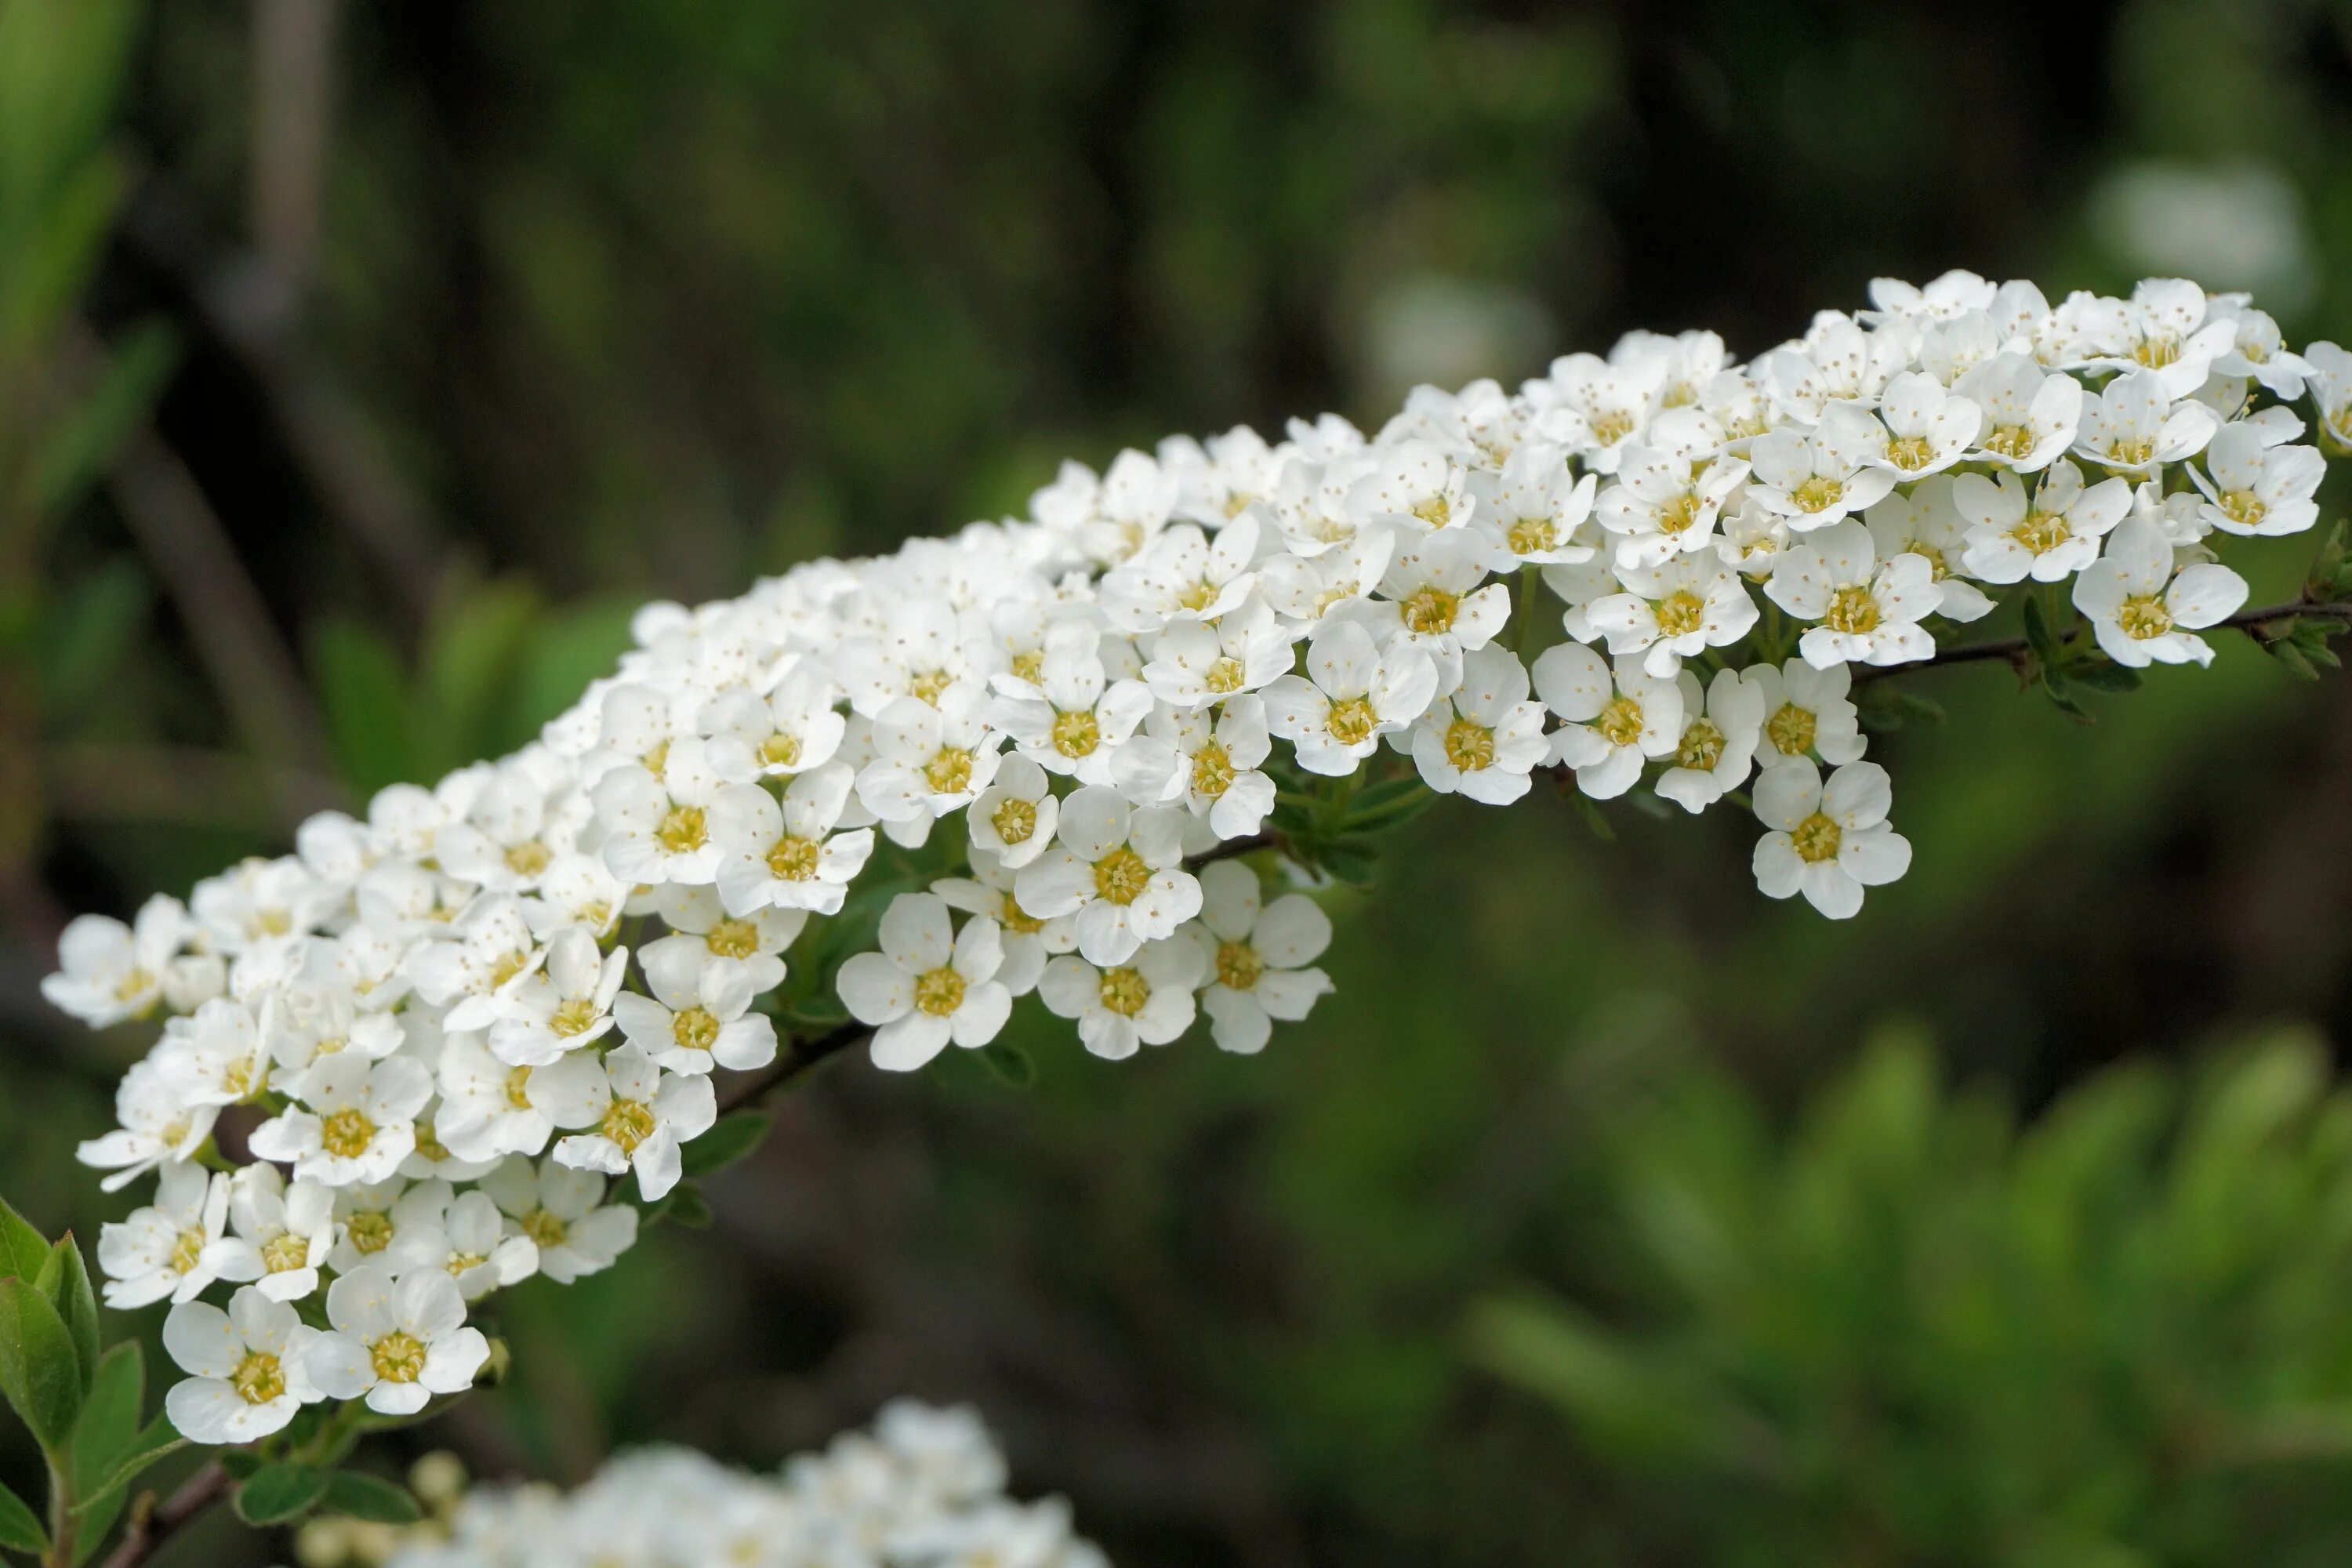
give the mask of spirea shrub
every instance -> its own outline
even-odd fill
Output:
[[[2352,574],[2331,539],[2297,602],[2252,612],[2235,559],[2315,524],[2324,453],[2352,442],[2352,355],[2324,342],[2297,354],[2247,299],[2155,279],[2117,300],[1953,274],[1921,289],[1892,280],[1743,366],[1713,333],[1634,334],[1522,385],[1420,390],[1373,436],[1331,415],[1268,440],[1245,427],[1062,471],[1021,520],[978,523],[876,560],[813,562],[725,603],[645,607],[629,653],[527,749],[305,824],[291,856],[244,863],[136,917],[74,921],[46,994],[93,1027],[162,1016],[154,1047],[121,1081],[118,1128],[80,1151],[111,1190],[141,1182],[150,1201],[100,1240],[105,1300],[121,1310],[169,1301],[170,1419],[196,1443],[270,1441],[318,1404],[402,1419],[471,1385],[493,1350],[472,1319],[488,1293],[538,1272],[563,1281],[612,1266],[650,1214],[698,1205],[688,1177],[743,1152],[761,1131],[749,1102],[819,1058],[859,1044],[890,1070],[992,1045],[1022,997],[1071,1021],[1086,1050],[1113,1059],[1204,1029],[1226,1051],[1253,1053],[1328,990],[1318,885],[1369,879],[1381,834],[1444,795],[1502,806],[1534,790],[1753,813],[1758,887],[1843,919],[1909,865],[1870,722],[1903,710],[1878,676],[1940,660],[1999,657],[2059,704],[2134,685],[2147,666],[2209,662],[2212,632],[2236,626],[2306,672],[2344,622]],[[2021,634],[1970,643],[1967,626],[2000,614]]]

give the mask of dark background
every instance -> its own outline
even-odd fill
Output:
[[[2297,342],[2352,331],[2352,5],[2302,0],[2003,6],[1109,4],[934,0],[862,5],[675,0],[376,5],[188,0],[130,16],[103,230],[40,330],[0,351],[19,473],[53,449],[109,363],[153,363],[86,483],[50,504],[12,499],[0,830],[0,1183],[47,1227],[119,1214],[68,1161],[143,1037],[84,1037],[37,1000],[58,925],[283,847],[301,813],[516,745],[613,656],[635,603],[734,594],[755,574],[1017,510],[1061,458],[1334,408],[1375,426],[1412,382],[1521,377],[1630,328],[1713,327],[1751,355],[1890,272],[1921,282],[1948,267],[2118,291],[2146,272],[2255,289]],[[1948,1075],[2027,1112],[2117,1057],[2194,1058],[2215,1041],[2289,1021],[2352,1032],[2352,709],[2342,679],[2305,687],[2243,641],[2076,726],[1986,665],[1916,677],[1952,719],[1876,741],[1916,865],[1847,926],[1761,899],[1746,869],[1753,824],[1613,812],[1606,844],[1563,802],[1424,816],[1373,895],[1336,905],[1335,995],[1256,1061],[1221,1058],[1202,1036],[1125,1065],[1087,1059],[1062,1026],[1025,1027],[1040,1081],[1024,1094],[961,1062],[907,1082],[845,1063],[792,1102],[761,1155],[712,1184],[715,1231],[665,1230],[600,1280],[508,1298],[518,1381],[427,1433],[484,1472],[581,1477],[613,1443],[664,1436],[765,1464],[905,1393],[978,1400],[1007,1436],[1024,1488],[1062,1490],[1125,1564],[1686,1563],[1699,1536],[1543,1403],[1480,1370],[1461,1329],[1471,1303],[1530,1280],[1638,1325],[1609,1133],[1688,1075],[1724,1072],[1777,1125],[1890,1024],[1932,1039]],[[2308,542],[2284,541],[2256,595],[2290,595]],[[1961,1562],[1891,1545],[1839,1563]],[[185,1560],[234,1561],[229,1533]]]

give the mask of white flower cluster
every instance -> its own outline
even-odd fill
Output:
[[[702,1568],[721,1563],[749,1568],[1106,1568],[1102,1552],[1074,1535],[1068,1509],[1059,1499],[1026,1504],[1006,1497],[1006,1464],[979,1418],[967,1408],[938,1409],[901,1401],[882,1410],[871,1433],[845,1434],[821,1453],[796,1458],[774,1479],[731,1470],[690,1449],[645,1448],[612,1461],[588,1484],[568,1495],[542,1487],[476,1489],[458,1505],[446,1541],[410,1544],[393,1554],[392,1568]]]
[[[1728,797],[1762,819],[1753,871],[1762,890],[1842,918],[1909,864],[1849,692],[1852,668],[1931,658],[1946,628],[2064,582],[2095,646],[2118,667],[2209,660],[2200,632],[2238,611],[2247,585],[2216,556],[2238,539],[2310,529],[2324,461],[2288,405],[2309,392],[2334,440],[2352,440],[2352,356],[2327,343],[2294,354],[2261,310],[2176,279],[2051,306],[2035,287],[1950,273],[1924,289],[1880,279],[1868,311],[1821,314],[1802,337],[1739,366],[1711,332],[1628,335],[1605,358],[1576,353],[1521,388],[1422,389],[1372,437],[1331,415],[1271,443],[1246,428],[1063,470],[1021,521],[977,524],[876,560],[815,562],[721,604],[646,606],[631,652],[525,751],[307,823],[290,857],[246,864],[121,922],[77,920],[46,994],[95,1026],[165,1010],[161,1039],[121,1085],[118,1130],[82,1149],[113,1187],[160,1168],[158,1196],[102,1241],[110,1302],[193,1301],[216,1279],[247,1289],[182,1334],[219,1431],[250,1431],[310,1393],[404,1409],[471,1372],[463,1303],[538,1270],[562,1280],[605,1267],[634,1238],[636,1209],[607,1200],[606,1178],[633,1171],[641,1202],[679,1181],[682,1146],[715,1122],[714,1071],[767,1068],[783,1019],[799,1044],[834,1034],[835,997],[889,1069],[991,1041],[1031,991],[1105,1058],[1173,1041],[1203,1013],[1220,1047],[1249,1053],[1324,994],[1328,919],[1239,853],[1272,843],[1266,868],[1339,872],[1366,803],[1423,790],[1508,804],[1545,768],[1598,799],[1648,787],[1694,814]],[[310,1314],[298,1377],[290,1302]]]

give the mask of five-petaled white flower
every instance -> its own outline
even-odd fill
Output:
[[[229,1177],[191,1163],[172,1163],[162,1166],[155,1202],[101,1227],[97,1255],[101,1271],[107,1278],[103,1299],[115,1310],[131,1310],[168,1297],[179,1302],[193,1300],[217,1278],[218,1253],[207,1251],[222,1238],[230,1203]]]
[[[2192,465],[2188,471],[2205,500],[2198,513],[2210,527],[2238,535],[2273,536],[2305,531],[2317,521],[2318,510],[2315,497],[2326,466],[2316,447],[2273,444],[2251,421],[2225,426],[2207,447],[2203,472]]]
[[[1630,656],[1617,659],[1613,674],[1597,652],[1578,643],[1559,644],[1538,657],[1532,669],[1534,689],[1549,710],[1569,722],[1550,735],[1550,759],[1573,768],[1580,789],[1590,798],[1604,799],[1624,795],[1639,779],[1646,760],[1674,753],[1684,727],[1683,696],[1674,675],[1655,676]]]
[[[1182,840],[1186,814],[1166,807],[1135,807],[1112,789],[1089,786],[1075,792],[1062,803],[1055,847],[1019,874],[1016,885],[1021,905],[1040,919],[1075,913],[1078,950],[1094,963],[1123,964],[1143,942],[1164,940],[1199,910],[1199,882],[1182,868]]]
[[[201,1300],[182,1301],[166,1317],[163,1336],[166,1352],[192,1377],[173,1386],[166,1395],[165,1409],[174,1431],[192,1443],[215,1446],[242,1445],[283,1430],[304,1405],[317,1402],[324,1392],[314,1384],[309,1363],[320,1336],[318,1331],[303,1324],[295,1310],[248,1286],[235,1292],[226,1311]]]
[[[607,1180],[600,1173],[571,1168],[551,1159],[535,1163],[526,1156],[513,1155],[481,1181],[480,1186],[536,1247],[539,1271],[562,1285],[608,1268],[636,1241],[638,1210],[625,1203],[606,1204]]]
[[[1306,661],[1310,679],[1288,674],[1267,685],[1264,694],[1271,732],[1292,742],[1297,764],[1307,772],[1328,776],[1346,776],[1378,748],[1380,735],[1408,726],[1426,710],[1437,689],[1438,670],[1427,653],[1412,646],[1392,646],[1383,653],[1366,627],[1347,620],[1328,624],[1309,641]]]
[[[716,1120],[716,1100],[709,1073],[667,1074],[634,1043],[606,1053],[600,1072],[578,1086],[566,1082],[567,1098],[551,1108],[552,1120],[560,1126],[589,1129],[557,1141],[553,1158],[571,1167],[617,1175],[634,1168],[642,1197],[656,1202],[674,1188],[681,1173],[681,1144],[707,1131]]]
[[[2096,559],[2100,539],[2130,511],[2132,489],[2125,479],[2111,478],[2086,488],[2080,470],[2071,461],[2056,462],[2034,485],[2030,502],[2024,482],[2005,472],[1996,481],[1970,473],[1957,478],[1952,502],[1969,524],[1961,563],[1971,575],[1994,584],[2061,581]]]
[[[272,1300],[293,1301],[310,1295],[318,1287],[336,1234],[333,1191],[313,1181],[296,1181],[289,1187],[275,1165],[259,1163],[242,1167],[232,1180],[230,1215],[232,1236],[209,1243],[205,1262],[220,1279],[251,1284]]]
[[[877,1026],[870,1051],[876,1065],[889,1070],[911,1070],[930,1061],[950,1043],[974,1048],[992,1041],[1009,1016],[1013,994],[997,976],[1004,956],[1001,929],[992,918],[972,918],[953,933],[948,903],[933,893],[898,895],[884,913],[878,932],[881,951],[856,954],[842,964],[838,983],[842,1001],[860,1022]]]
[[[1593,634],[1606,637],[1611,653],[1622,658],[1640,653],[1650,675],[1671,679],[1685,658],[1696,657],[1707,647],[1728,646],[1748,635],[1759,614],[1738,573],[1713,553],[1675,556],[1654,569],[1617,568],[1617,575],[1630,591],[1598,598],[1584,607],[1584,624]]]
[[[1745,679],[1741,671],[1719,669],[1703,693],[1696,673],[1685,668],[1677,678],[1685,718],[1668,768],[1654,785],[1657,794],[1696,814],[1740,784],[1755,764],[1755,752],[1763,725],[1765,696],[1762,685]]]
[[[1833,766],[1860,760],[1865,748],[1855,704],[1850,700],[1852,669],[1843,664],[1822,669],[1797,657],[1780,667],[1759,662],[1741,673],[1761,694],[1763,724],[1755,747],[1759,766],[1769,767],[1815,755]]]
[[[991,786],[976,797],[966,816],[971,842],[1010,868],[1018,868],[1036,859],[1053,842],[1060,802],[1051,792],[1051,780],[1045,770],[1031,758],[1018,754],[1005,759]],[[1134,747],[1120,751],[1121,765]]]
[[[1787,518],[1791,528],[1800,531],[1828,526],[1882,500],[1896,483],[1896,472],[1873,463],[1886,448],[1887,434],[1874,415],[1853,403],[1828,404],[1817,426],[1810,432],[1792,426],[1782,426],[1757,437],[1748,449],[1753,496],[1766,508]]]
[[[1880,563],[1871,532],[1860,520],[1850,520],[1805,536],[1780,556],[1765,593],[1797,618],[1822,623],[1806,630],[1799,641],[1801,656],[1817,668],[1852,662],[1887,665],[1931,658],[1935,641],[1918,622],[1938,608],[1942,597],[1927,558],[1906,552]]]
[[[827,915],[839,913],[848,885],[864,868],[873,850],[874,831],[866,827],[836,832],[851,797],[856,777],[845,764],[829,763],[793,778],[779,799],[759,784],[733,784],[718,793],[711,808],[711,832],[719,848],[715,887],[729,915],[740,919],[771,908]]]
[[[320,1060],[303,1078],[303,1101],[255,1129],[248,1142],[253,1152],[266,1160],[292,1163],[297,1178],[332,1186],[383,1181],[393,1175],[415,1145],[415,1119],[433,1095],[433,1078],[422,1063],[401,1055],[373,1062],[347,1052]]]
[[[332,1331],[312,1339],[302,1359],[318,1391],[339,1400],[364,1399],[368,1408],[384,1415],[409,1415],[422,1410],[434,1395],[457,1394],[468,1388],[488,1355],[488,1344],[479,1331],[465,1324],[466,1304],[456,1280],[443,1269],[422,1269],[396,1279],[382,1265],[368,1265],[339,1278],[328,1289],[327,1310]]]
[[[570,1051],[590,1047],[612,1027],[611,1010],[625,977],[628,949],[617,946],[609,953],[601,952],[594,936],[582,927],[567,927],[551,936],[543,967],[504,998],[504,1015],[489,1027],[491,1051],[501,1060],[516,1066],[544,1066]]]
[[[1439,793],[1457,793],[1486,805],[1505,805],[1522,797],[1531,787],[1530,772],[1549,750],[1544,735],[1545,706],[1528,700],[1530,679],[1527,668],[1514,654],[1491,646],[1465,655],[1463,682],[1450,697],[1441,699],[1412,732],[1412,753],[1422,780]]]
[[[1753,790],[1756,815],[1770,830],[1757,845],[1752,864],[1759,888],[1768,896],[1781,900],[1801,892],[1819,912],[1832,919],[1850,918],[1862,908],[1864,888],[1895,881],[1909,868],[1911,846],[1886,824],[1892,789],[1885,771],[1874,763],[1856,763],[1836,769],[1825,785],[1812,763],[1800,761],[1765,769]]]
[[[1245,1055],[1264,1049],[1274,1020],[1294,1022],[1305,1019],[1318,998],[1333,989],[1328,976],[1312,963],[1328,946],[1333,931],[1328,915],[1306,894],[1287,894],[1262,907],[1258,874],[1235,861],[1223,861],[1203,868],[1204,900],[1200,920],[1186,930],[1201,949],[1205,983],[1198,1005],[1210,1018],[1212,1037],[1221,1048]]]
[[[1146,943],[1123,963],[1099,967],[1076,955],[1058,956],[1048,962],[1038,987],[1038,995],[1054,1014],[1076,1021],[1078,1036],[1089,1052],[1112,1060],[1133,1056],[1140,1045],[1163,1045],[1181,1036],[1197,1015],[1194,993],[1204,973],[1205,960],[1197,942],[1181,937]]]
[[[2226,566],[2208,562],[2190,564],[2174,575],[2174,547],[2156,524],[2132,518],[2110,533],[2105,553],[2075,579],[2072,602],[2090,619],[2100,647],[2119,665],[2141,668],[2154,662],[2210,664],[2213,650],[2195,631],[2226,620],[2242,605],[2249,593],[2244,579]]]

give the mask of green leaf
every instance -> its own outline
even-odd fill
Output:
[[[2076,683],[2100,692],[2116,694],[2136,691],[2144,684],[2142,675],[2137,670],[2107,661],[2095,661],[2076,666],[2069,670],[2069,676]]]
[[[979,1052],[982,1061],[996,1077],[1013,1087],[1026,1089],[1034,1083],[1036,1073],[1034,1063],[1025,1052],[1008,1043],[998,1041],[983,1046]]]
[[[133,1439],[96,1486],[84,1489],[74,1510],[79,1514],[89,1514],[120,1495],[128,1485],[156,1462],[189,1445],[173,1428],[167,1415],[159,1413]],[[247,1451],[226,1450],[220,1457],[233,1479],[239,1479],[240,1468],[257,1468],[258,1458]]]
[[[17,1278],[0,1280],[0,1388],[47,1453],[64,1455],[82,1401],[82,1373],[73,1339],[58,1311],[31,1280]]]
[[[331,1473],[317,1465],[274,1463],[262,1466],[237,1489],[235,1499],[236,1511],[246,1522],[258,1526],[288,1522],[309,1511],[327,1495]]]
[[[1943,706],[1931,700],[1908,691],[1898,691],[1896,695],[1899,706],[1906,719],[1931,725],[1942,724],[1946,721],[1947,712]]]
[[[1377,876],[1378,847],[1366,839],[1358,837],[1330,841],[1319,847],[1317,860],[1321,868],[1339,880],[1359,888],[1370,886]]]
[[[423,1517],[416,1500],[405,1489],[374,1477],[352,1471],[338,1471],[330,1476],[321,1507],[370,1522],[401,1525],[414,1523]]]
[[[425,773],[415,764],[411,707],[401,666],[392,648],[379,635],[350,620],[331,619],[320,627],[312,641],[310,660],[338,759],[348,782],[362,797],[384,786]]]
[[[1579,790],[1573,790],[1570,794],[1588,828],[1603,843],[1615,843],[1617,837],[1616,832],[1597,802]]]
[[[35,481],[40,508],[48,511],[64,511],[78,502],[148,416],[157,397],[178,363],[178,340],[170,327],[158,319],[139,324],[114,345],[99,384],[50,437]]]
[[[38,1517],[32,1509],[5,1486],[0,1486],[0,1548],[32,1554],[45,1553],[49,1546],[48,1539]]]
[[[1396,827],[1413,819],[1435,802],[1437,795],[1415,774],[1377,783],[1359,792],[1349,803],[1341,819],[1340,831],[1355,833]]]
[[[1277,803],[1268,816],[1268,823],[1273,830],[1288,837],[1298,837],[1311,834],[1317,826],[1314,813],[1307,807],[1292,803]]]
[[[96,1373],[100,1350],[96,1300],[83,1258],[69,1232],[56,1243],[36,1285],[58,1310],[75,1349],[83,1391],[86,1395]]]
[[[107,1350],[100,1361],[73,1436],[72,1470],[77,1499],[93,1495],[128,1455],[137,1436],[144,1394],[143,1349],[138,1341],[126,1341]]]
[[[224,1450],[218,1457],[225,1471],[233,1481],[243,1481],[251,1478],[261,1467],[264,1462],[257,1453],[244,1449]]]
[[[2040,596],[2030,590],[2022,601],[2023,631],[2029,647],[2037,660],[2046,668],[2060,663],[2062,658],[2057,638],[2050,625]]]
[[[698,1187],[682,1184],[667,1195],[666,1217],[689,1228],[699,1229],[709,1228],[715,1217]]]
[[[771,1114],[756,1110],[740,1110],[720,1118],[708,1131],[684,1145],[680,1152],[683,1173],[688,1177],[703,1177],[721,1170],[745,1158],[756,1149],[772,1125]]]
[[[37,1279],[48,1260],[51,1249],[49,1241],[10,1205],[0,1199],[0,1278]]]

